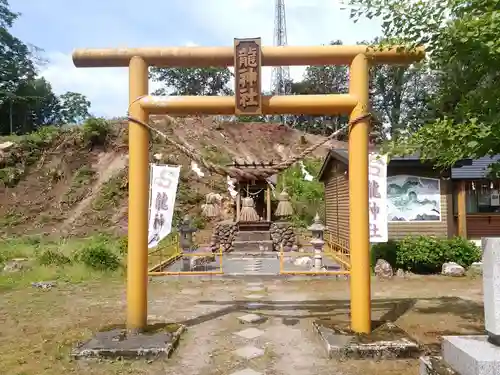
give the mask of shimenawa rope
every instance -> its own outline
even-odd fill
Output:
[[[249,171],[232,166],[224,166],[212,163],[206,160],[198,153],[193,149],[176,141],[161,131],[155,128],[151,125],[135,118],[131,116],[127,112],[127,119],[131,122],[138,124],[147,128],[151,131],[163,137],[167,142],[171,144],[191,159],[204,167],[211,172],[224,176],[229,175],[231,178],[251,180],[262,180],[278,173],[288,168],[297,162],[303,159],[308,155],[341,133],[344,129],[371,117],[371,113],[366,113],[357,117],[341,128],[334,132],[326,138],[312,145],[305,149],[299,154],[283,161],[276,165]],[[177,125],[180,125],[178,121],[170,116],[166,117]]]

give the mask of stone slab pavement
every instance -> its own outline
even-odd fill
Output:
[[[379,375],[418,374],[418,360],[385,361],[379,362],[370,360],[339,362],[328,359],[325,350],[311,323],[318,318],[335,317],[340,322],[348,323],[349,293],[349,283],[345,280],[314,280],[271,278],[251,278],[206,280],[202,278],[173,278],[167,280],[155,278],[150,284],[149,322],[175,322],[185,324],[187,328],[174,355],[162,364],[162,373],[190,375],[321,375],[332,374],[351,375],[365,373]],[[432,283],[401,279],[383,283],[375,281],[372,293],[374,299],[432,297],[438,295],[439,291]],[[474,288],[468,283],[468,289],[447,287],[450,295],[454,293],[458,296],[481,294],[480,288]],[[390,307],[374,303],[373,308],[373,319],[382,319]]]

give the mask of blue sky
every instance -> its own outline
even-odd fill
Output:
[[[24,41],[42,48],[49,63],[40,69],[40,73],[50,81],[57,95],[72,90],[86,95],[92,103],[91,112],[96,115],[109,117],[125,115],[127,107],[128,90],[127,73],[125,68],[92,69],[74,68],[71,59],[71,51],[76,48],[109,48],[200,45],[205,46],[228,46],[233,44],[233,38],[262,37],[264,45],[273,45],[274,0],[87,0],[83,2],[63,0],[11,0],[12,10],[23,13],[14,26],[12,32]],[[367,20],[357,24],[349,20],[348,11],[342,10],[338,0],[286,0],[288,45],[320,45],[335,39],[341,39],[347,44],[369,39],[380,34],[380,22]],[[292,78],[300,79],[304,67],[292,67]],[[270,70],[265,69],[263,87],[269,86]],[[135,9],[138,3],[143,8]]]

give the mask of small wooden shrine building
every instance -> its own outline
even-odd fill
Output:
[[[270,224],[272,220],[272,206],[271,191],[277,182],[277,175],[271,175],[271,177],[254,180],[250,180],[242,178],[238,179],[235,185],[235,189],[238,193],[235,204],[236,206],[236,214],[235,221],[240,223],[242,209],[242,205],[245,199],[249,197],[253,199],[254,208],[261,222],[266,222]],[[226,166],[231,167],[235,167],[243,171],[254,172],[258,170],[264,170],[272,167],[276,165],[276,163],[272,161],[264,162],[251,162],[235,159],[234,161]]]

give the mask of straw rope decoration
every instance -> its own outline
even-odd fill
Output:
[[[127,112],[127,120],[145,127],[162,137],[168,142],[191,159],[211,172],[224,176],[228,175],[232,178],[251,180],[261,180],[277,174],[293,165],[295,163],[301,160],[329,141],[333,139],[345,129],[362,121],[372,117],[371,113],[367,112],[357,117],[327,137],[308,147],[300,153],[281,162],[274,166],[264,167],[249,171],[232,166],[224,166],[216,164],[206,160],[197,152],[192,148],[176,141],[161,131],[155,128],[150,124],[142,121],[133,117]],[[178,126],[182,125],[178,120],[170,116],[166,118]],[[136,101],[141,100],[140,96]]]

